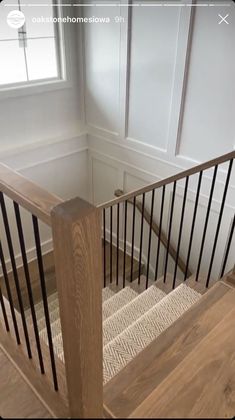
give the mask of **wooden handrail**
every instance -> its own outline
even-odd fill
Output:
[[[102,355],[102,249],[101,212],[96,208],[83,200],[77,198],[56,206],[52,211],[52,225],[54,244],[54,251],[61,324],[64,347],[64,357],[67,380],[69,405],[71,418],[102,418],[103,402],[103,378]]]
[[[189,169],[183,171],[177,174],[161,180],[150,184],[146,186],[136,190],[130,192],[125,194],[121,197],[115,198],[99,205],[97,207],[101,209],[108,208],[119,203],[122,203],[129,199],[131,199],[145,193],[151,192],[153,190],[180,180],[192,175],[193,175],[211,168],[217,165],[219,165],[228,161],[235,158],[235,151],[229,153],[219,157],[198,165]]]
[[[27,210],[49,226],[51,225],[51,212],[52,208],[64,201],[61,198],[55,195],[50,193],[17,172],[13,170],[4,164],[0,163],[0,191]]]
[[[178,265],[182,272],[185,273],[187,268],[185,263],[179,255],[178,260]],[[162,229],[161,233],[160,240],[162,244],[163,244],[166,248],[168,244],[168,240],[166,235]],[[170,242],[169,249],[169,253],[175,261],[177,256],[177,252],[171,243]],[[155,221],[152,221],[152,229],[155,234],[159,239],[159,227]],[[149,225],[150,225],[151,221],[151,217],[147,209],[144,209],[144,218]],[[125,194],[120,189],[115,191],[115,195],[116,197],[120,197]],[[142,205],[140,202],[136,201],[136,207],[141,214],[142,214]],[[187,276],[190,277],[192,274],[188,268],[187,272]],[[127,202],[133,205],[133,200],[128,198]]]

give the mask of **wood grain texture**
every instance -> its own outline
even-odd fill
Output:
[[[209,334],[194,349],[177,367],[159,387],[131,414],[130,418],[226,418],[230,418],[234,417],[235,409],[235,350],[234,346],[235,342],[235,310],[230,306],[227,311],[227,314]]]
[[[21,345],[17,347],[16,343],[13,328],[12,320],[8,301],[5,298],[5,304],[9,322],[10,329],[10,333],[6,333],[0,318],[0,344],[1,348],[11,360],[24,378],[52,414],[53,416],[60,417],[68,417],[68,410],[67,387],[64,364],[55,356],[56,367],[59,386],[59,392],[55,392],[53,386],[49,349],[42,339],[41,342],[41,346],[45,371],[45,375],[40,374],[35,338],[32,328],[28,324],[28,331],[33,358],[29,361],[27,354],[20,314],[16,310],[15,312],[21,340]]]
[[[130,416],[136,414],[138,409],[159,386],[166,381],[168,377],[177,367],[208,335],[219,323],[227,313],[228,308],[233,308],[235,301],[235,291],[223,284],[219,282],[195,305],[182,317],[178,320],[156,340],[142,352],[124,369],[105,386],[104,391],[104,402],[114,416],[118,418],[125,418]],[[148,417],[149,413],[145,412],[144,417]],[[159,414],[154,412],[157,419]]]
[[[6,194],[6,196],[10,198],[27,210],[32,214],[36,216],[45,223],[50,226],[51,224],[51,218],[50,213],[53,207],[63,202],[63,200],[55,195],[50,193],[7,166],[0,163],[0,191]]]
[[[0,370],[1,374],[0,381],[0,416],[3,418],[52,418],[51,414],[37,397],[19,372],[2,351],[0,347]]]
[[[103,413],[103,380],[102,357],[102,257],[101,224],[101,212],[91,205],[80,199],[74,199],[56,207],[52,212],[52,222],[54,242],[54,250],[58,295],[60,307],[60,312],[65,362],[68,390],[68,396],[70,407],[70,416],[74,418],[101,418]]]
[[[113,243],[112,248],[112,284],[111,288],[114,288],[115,291],[119,289],[115,287],[116,283],[116,277],[117,255],[117,248]],[[106,241],[105,247],[106,263],[106,285],[110,287],[110,257],[111,247],[110,243]],[[123,274],[124,252],[119,248],[119,264],[118,285],[122,288],[123,286]],[[128,283],[131,277],[131,267],[132,261],[130,255],[126,253],[125,270],[125,278]],[[133,258],[133,279],[137,279],[139,272],[139,261],[135,258]],[[141,266],[141,275],[144,270],[144,263]],[[104,248],[103,251],[104,253]]]
[[[121,197],[113,199],[109,201],[98,206],[101,209],[107,208],[111,206],[115,205],[119,203],[122,203],[129,199],[133,199],[135,197],[161,187],[164,185],[168,185],[174,182],[185,178],[192,175],[213,167],[220,164],[224,163],[230,160],[235,158],[235,151],[229,153],[213,159],[204,163],[195,166],[191,168],[181,172],[177,174],[156,182],[149,184],[142,188],[126,193]]]
[[[230,273],[222,280],[231,287],[235,288],[235,273],[233,272]]]
[[[47,289],[47,295],[49,296],[56,291],[56,285],[55,268],[53,251],[43,255],[43,263],[46,283]],[[35,305],[42,300],[40,281],[38,269],[38,263],[36,258],[28,263],[28,265],[30,276],[30,281],[32,289],[34,300]],[[23,305],[25,310],[29,308],[29,303],[27,287],[26,283],[24,270],[23,266],[19,266],[17,270],[22,297]],[[14,286],[11,288],[13,303],[16,309],[19,310],[19,304],[17,294]],[[7,299],[7,295],[4,278],[0,276],[0,283],[2,290],[3,294]],[[14,284],[14,278],[13,273],[11,270],[8,274],[10,284]]]

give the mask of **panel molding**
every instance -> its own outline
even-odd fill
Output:
[[[4,151],[0,153],[1,158],[1,162],[5,163],[14,169],[20,172],[29,169],[44,165],[51,162],[58,160],[64,159],[77,154],[88,152],[87,136],[84,133],[78,136],[61,140],[53,140],[36,143],[22,146],[13,150]]]
[[[46,240],[41,243],[42,253],[42,255],[44,255],[52,251],[53,251],[53,242],[52,238],[47,240]],[[36,247],[32,247],[26,250],[27,260],[29,264],[32,261],[37,259],[37,256]],[[23,266],[22,255],[19,253],[15,255],[16,266],[19,267]],[[11,272],[12,271],[12,267],[11,263],[10,258],[6,260],[6,264],[7,272]]]
[[[106,159],[110,159],[131,167],[135,167],[143,172],[149,173],[153,176],[159,176],[161,172],[161,179],[187,169],[188,169],[199,164],[200,162],[182,158],[180,160],[176,157],[167,160],[165,154],[155,154],[151,153],[148,147],[141,150],[136,149],[125,144],[121,144],[101,136],[88,136],[88,143],[89,153],[96,153],[103,156]],[[133,163],[133,162],[141,160],[142,167],[148,167],[150,166],[155,167],[160,164],[164,167],[164,171],[158,169],[158,172],[152,171],[146,171],[139,166]],[[220,166],[218,173],[217,182],[224,185],[226,175],[226,171]],[[208,174],[204,178],[211,181],[212,177],[212,171],[208,170]],[[230,188],[235,189],[235,185],[231,185]],[[126,156],[126,161],[121,157]]]
[[[160,171],[153,172],[149,170],[145,170],[136,164],[130,163],[126,160],[120,158],[113,155],[110,155],[106,152],[96,150],[95,148],[89,147],[89,153],[92,159],[97,159],[105,164],[117,169],[124,174],[118,178],[125,180],[125,174],[128,174],[132,176],[135,176],[142,180],[146,185],[150,183],[156,182],[164,178]],[[203,179],[205,184],[200,196],[202,201],[203,202],[207,203],[209,194],[204,193],[209,191],[212,177],[205,174]],[[196,193],[197,182],[195,181],[192,186],[188,190],[192,200]],[[221,202],[220,200],[214,197],[213,200],[213,205],[217,208],[220,206]],[[221,190],[224,186],[224,180],[222,176],[222,179],[218,178],[217,183]],[[235,209],[235,205],[231,205],[231,203],[227,202],[226,207],[233,210]],[[232,194],[235,189],[235,185],[230,185],[229,189]],[[179,180],[178,185],[178,191],[183,190],[183,188]],[[118,187],[124,189],[124,181],[123,184]],[[145,167],[149,167],[147,160],[145,165]],[[95,187],[91,184],[90,188],[92,189]],[[167,162],[163,162],[167,165],[170,164]],[[184,168],[180,168],[181,171]],[[178,171],[174,171],[175,174]],[[143,160],[142,153],[141,155]]]
[[[187,85],[187,80],[189,68],[189,63],[190,51],[192,43],[193,26],[195,10],[192,6],[194,0],[188,0],[187,3],[188,7],[182,7],[180,13],[177,41],[177,49],[176,56],[174,77],[171,107],[169,119],[169,125],[168,138],[167,153],[170,155],[177,156],[180,146],[181,129],[183,120],[184,107]]]
[[[89,122],[87,122],[87,125],[88,133],[100,134],[101,135],[106,135],[112,138],[115,138],[120,136],[118,132],[112,131],[108,129],[106,129],[96,125]]]
[[[120,57],[119,90],[120,95],[119,100],[119,122],[120,130],[119,128],[120,139],[124,140],[126,138],[128,130],[129,89],[130,71],[130,63],[131,41],[132,10],[132,7],[121,7],[120,16],[124,19],[124,23],[121,24],[120,33]],[[121,0],[121,4],[131,4],[133,0]]]
[[[161,147],[151,145],[145,142],[134,138],[128,137],[125,138],[125,139],[128,145],[128,142],[131,145],[139,145],[144,147],[148,147],[150,150],[154,151],[164,154],[168,153],[167,152],[167,148],[159,148]]]

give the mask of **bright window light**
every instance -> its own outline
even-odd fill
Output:
[[[35,7],[30,7],[25,0],[18,0],[18,7],[16,0],[13,7],[7,7],[5,0],[0,6],[0,88],[9,88],[34,84],[38,82],[57,80],[61,79],[61,61],[59,41],[59,29],[51,18],[56,17],[59,9],[52,4],[56,2],[52,0],[46,0],[46,5]],[[13,10],[17,10],[22,12],[25,17],[25,24],[19,29],[12,28],[7,21],[7,15]],[[35,19],[42,16],[46,18],[46,22],[35,22]]]

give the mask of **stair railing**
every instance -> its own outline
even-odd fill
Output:
[[[125,287],[126,281],[125,263],[128,248],[131,259],[131,272],[134,259],[138,258],[140,267],[143,261],[143,246],[147,255],[146,272],[146,289],[149,285],[150,271],[150,265],[155,259],[155,273],[151,280],[159,279],[161,244],[164,232],[167,231],[167,241],[164,245],[165,253],[163,264],[163,272],[164,282],[166,282],[169,266],[169,259],[172,254],[172,249],[176,250],[174,254],[174,265],[172,275],[172,289],[176,286],[180,260],[186,261],[183,271],[183,280],[186,281],[190,273],[195,272],[194,280],[199,282],[206,245],[206,238],[211,219],[213,201],[215,197],[215,189],[217,185],[217,178],[218,172],[222,164],[226,179],[223,183],[222,194],[219,200],[218,218],[213,235],[210,257],[206,266],[204,261],[203,271],[206,277],[205,288],[209,287],[212,275],[224,211],[228,193],[231,183],[231,179],[235,151],[201,164],[165,179],[156,182],[134,191],[126,193],[99,206],[103,213],[103,225],[104,239],[109,241],[110,248],[116,247],[116,255],[110,251],[118,269],[117,261],[120,260],[120,248],[123,254],[123,273],[122,286]],[[230,233],[229,228],[230,219],[226,223],[227,236],[229,236],[227,247],[225,245],[216,261],[217,265],[219,257],[221,266],[221,274],[225,273],[234,231],[234,221]],[[210,182],[208,197],[201,233],[197,228],[198,210],[201,198],[205,198],[205,193],[202,193],[202,185],[205,178]],[[192,192],[195,196],[190,225],[186,226],[185,219],[189,214],[187,206],[190,181],[197,176],[196,189]],[[176,208],[176,195],[180,186],[182,191],[182,204],[177,224],[174,219]],[[198,258],[196,266],[191,268],[192,251],[199,234],[201,235],[198,247]],[[153,244],[152,234],[154,223],[157,227],[158,244]],[[106,269],[107,263],[104,249],[103,278],[106,285],[107,277]],[[137,230],[136,206],[141,216]],[[149,228],[148,233],[144,232],[144,222],[147,218]],[[124,225],[121,244],[119,231],[122,224]],[[188,235],[188,243],[185,249],[185,230]],[[117,271],[115,281],[119,283],[119,274]],[[141,279],[139,270],[138,282],[140,285]],[[182,245],[184,245],[184,256],[182,256]],[[110,283],[115,280],[110,277]],[[120,210],[123,205],[122,216]],[[150,211],[147,209],[147,200]],[[205,172],[210,171],[209,176]],[[131,282],[134,280],[131,275]]]
[[[153,220],[155,219],[151,220],[151,216],[147,209],[145,208],[144,207],[143,216],[144,214],[144,219],[147,223],[152,228],[152,232],[156,235],[166,249],[168,243],[168,239],[167,236],[163,230],[161,228],[161,235],[159,225]],[[178,265],[181,270],[185,275],[186,272],[186,264],[179,255],[178,260]],[[173,258],[174,262],[177,256],[177,252],[175,248],[172,244],[170,244],[169,249],[169,254]],[[141,213],[142,213],[142,207],[141,203],[136,200],[135,201],[135,205],[137,210]],[[118,189],[114,193],[116,197],[120,197],[124,195],[124,193],[122,190]],[[188,267],[187,269],[187,277],[190,277],[192,274],[189,269]],[[134,205],[134,200],[128,199],[128,203]]]
[[[0,280],[0,347],[14,362],[23,373],[54,417],[65,418],[101,418],[103,401],[102,394],[103,383],[102,378],[102,320],[101,285],[102,281],[101,260],[101,223],[99,210],[80,199],[65,201],[46,191],[16,172],[4,165],[0,164],[0,266],[2,273]],[[42,224],[52,230],[56,277],[63,344],[64,364],[60,359],[53,342],[52,322],[50,315],[47,288],[47,279],[45,273],[41,234],[45,229]],[[38,322],[26,240],[29,237],[34,239],[36,260],[46,331],[45,342],[41,337]],[[26,290],[29,305],[31,323],[26,316],[23,294]],[[16,253],[17,237],[20,251],[20,268],[17,261],[19,257]]]
[[[198,282],[206,241],[219,166],[227,163],[218,216],[207,266],[206,288],[209,285],[219,239],[224,211],[231,180],[232,169],[235,151],[213,160],[105,203],[101,206],[95,207],[80,199],[65,201],[54,195],[49,193],[4,165],[0,165],[0,213],[3,229],[1,233],[0,259],[3,275],[0,279],[0,308],[2,313],[0,327],[0,346],[15,362],[50,409],[54,416],[78,418],[99,418],[103,417],[102,344],[102,226],[101,219],[103,214],[103,235],[104,243],[109,240],[111,272],[114,259],[116,268],[117,282],[121,274],[122,286],[126,284],[126,256],[130,253],[133,269],[133,261],[136,256],[136,239],[138,239],[138,283],[140,283],[143,254],[147,248],[146,288],[150,279],[150,263],[153,256],[155,265],[154,280],[158,278],[161,240],[154,244],[152,234],[152,227],[157,209],[159,213],[159,237],[166,221],[166,210],[168,211],[167,230],[167,243],[163,269],[164,281],[168,271],[170,247],[175,229],[174,213],[177,190],[180,180],[183,185],[183,195],[176,241],[176,254],[171,286],[175,288],[184,229],[188,229],[189,239],[186,255],[187,266],[185,271],[184,280],[186,279],[195,238],[198,233],[196,224],[204,174],[209,168],[213,175],[209,190],[209,196],[198,249],[199,253],[194,279]],[[52,231],[57,286],[63,344],[64,364],[59,358],[53,343],[43,256],[41,236],[41,223],[46,224]],[[22,209],[30,214],[38,269],[49,349],[44,344],[39,333],[28,265],[28,258],[24,235],[25,229]],[[12,218],[13,214],[15,218],[33,325],[33,329],[28,326],[21,294],[15,250],[15,243],[12,238]],[[227,244],[219,256],[221,264],[221,274],[226,273],[233,240],[235,223],[234,218],[230,227],[226,220]],[[190,178],[194,175],[198,176],[191,225],[185,227],[185,220]],[[13,284],[9,280],[9,272],[5,257],[7,249],[9,255],[19,311],[15,308],[12,293]],[[150,206],[150,216],[147,237],[144,222],[144,212]],[[122,272],[118,274],[119,266],[118,259],[121,245],[123,252],[123,261]],[[141,218],[136,220],[136,202],[141,198]],[[107,279],[105,269],[107,263],[104,246],[103,262],[104,266],[103,278],[105,286]],[[134,200],[130,211],[128,200]],[[139,225],[138,238],[136,232],[137,220]],[[112,245],[117,247],[114,255]]]

